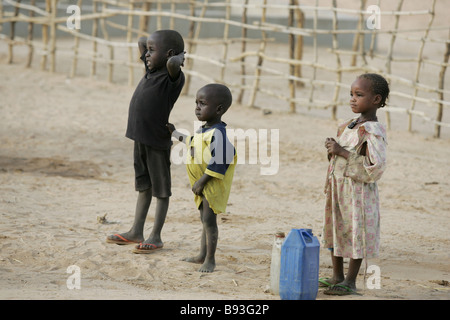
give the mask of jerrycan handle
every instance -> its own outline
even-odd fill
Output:
[[[305,244],[309,244],[313,243],[313,239],[312,230],[310,229],[299,229],[300,233]]]

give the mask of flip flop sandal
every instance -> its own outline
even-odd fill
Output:
[[[159,247],[154,244],[148,243],[144,243],[140,242],[132,251],[133,253],[140,254],[149,254],[155,251],[157,251],[163,248],[163,246],[161,246]]]
[[[319,278],[319,287],[322,287],[323,288],[332,286],[334,284],[332,284],[326,280],[329,280],[329,278]]]
[[[354,290],[344,285],[338,284],[330,286],[327,290],[326,290],[322,293],[329,295],[335,295],[339,296],[350,295],[361,295]]]
[[[125,238],[119,234],[113,234],[115,235],[109,236],[107,237],[106,242],[109,243],[113,243],[119,245],[123,245],[139,243],[139,241],[135,241],[129,240]]]

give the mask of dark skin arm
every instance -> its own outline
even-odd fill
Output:
[[[140,37],[138,40],[138,45],[140,53],[141,56],[147,49],[147,37]]]
[[[186,143],[186,135],[176,130],[175,126],[171,123],[167,123],[166,126],[173,137],[174,137],[181,142]]]
[[[197,195],[202,195],[203,190],[208,181],[209,181],[214,177],[212,177],[205,173],[200,179],[195,182],[192,188],[193,193]]]
[[[185,65],[184,64],[185,56],[184,58],[185,53],[184,51],[176,55],[175,56],[174,50],[170,49],[168,53],[170,57],[168,59],[166,65],[169,75],[171,79],[177,79],[180,73],[181,69],[181,67]]]

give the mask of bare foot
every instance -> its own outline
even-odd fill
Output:
[[[210,273],[214,271],[215,267],[215,262],[213,261],[205,261],[202,265],[198,271],[199,272],[206,273]]]
[[[180,260],[183,261],[184,261],[192,263],[200,264],[204,262],[204,258],[199,256],[194,256],[196,257],[187,257]]]

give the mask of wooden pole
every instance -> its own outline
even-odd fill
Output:
[[[108,77],[108,82],[111,83],[113,82],[113,75],[114,65],[111,60],[114,60],[114,48],[112,45],[108,45],[109,57],[110,62],[108,64],[108,74],[107,79]],[[109,34],[106,27],[105,19],[103,16],[100,20],[100,24],[104,38],[109,41]],[[107,4],[104,1],[102,4],[102,12],[104,12]]]
[[[79,48],[79,44],[80,40],[78,36],[75,33],[74,38],[74,46],[73,53],[74,53],[72,61],[72,65],[70,73],[70,78],[71,78],[75,77],[77,68],[78,60]],[[82,0],[78,0],[77,4],[81,9],[82,4]],[[77,33],[79,32],[77,29]]]
[[[187,53],[189,54],[195,54],[196,49],[198,40],[200,34],[202,22],[198,22],[195,27],[195,32],[193,35],[193,40],[190,45],[190,52]],[[185,83],[183,90],[183,93],[187,94],[189,91],[190,84],[191,80],[191,76],[189,74],[186,78]],[[203,4],[202,5],[202,10],[200,14],[200,18],[204,17],[207,9],[208,1],[209,0],[204,0]],[[186,69],[193,69],[194,62],[193,59],[189,58],[187,59],[186,60]],[[195,5],[191,6],[191,14],[193,9],[195,15]]]
[[[241,73],[241,84],[240,82],[241,87],[239,93],[237,101],[239,104],[243,104],[242,103],[244,92],[244,88],[246,84],[246,78],[245,80],[246,73],[245,58],[244,56],[240,59]],[[241,30],[242,39],[241,46],[241,51],[242,55],[246,51],[246,47],[247,41],[246,42],[247,34],[247,30],[248,29],[243,26]],[[242,24],[247,24],[247,9],[248,1],[250,0],[245,0],[244,6],[241,19]]]
[[[313,63],[313,74],[312,79],[313,81],[316,79],[317,69],[318,56],[317,39],[317,34],[315,31],[313,35],[314,36],[313,41],[313,52],[314,56]],[[317,8],[319,4],[319,0],[316,0],[316,8],[314,11],[313,29],[316,31],[318,26],[318,12]],[[309,102],[312,103],[315,89],[315,87],[314,83],[315,82],[311,82],[311,87],[309,95]]]
[[[294,101],[295,97],[295,84],[294,80],[290,79],[289,82],[290,100],[289,104],[289,108],[291,113],[295,113],[296,109],[296,105]],[[290,33],[289,36],[289,58],[293,60],[295,59],[295,50],[296,46],[295,41],[296,40],[294,34]],[[288,19],[288,25],[291,29],[294,25],[294,9],[290,8],[289,10]],[[292,63],[289,66],[289,73],[291,76],[295,76],[295,67]],[[294,0],[290,0],[290,6],[296,5]]]
[[[54,73],[56,68],[56,24],[55,20],[57,15],[57,0],[51,0],[51,5],[50,26],[50,72]]]
[[[96,68],[97,48],[97,41],[93,41],[92,46],[93,44],[93,55],[94,59],[92,59],[91,64],[91,73],[90,71],[91,77],[92,77],[96,75]],[[92,37],[97,38],[98,36],[98,26],[99,18],[95,18],[94,20],[93,18],[92,33]],[[93,0],[92,3],[93,7],[93,13],[96,14],[97,12],[97,0]]]
[[[8,48],[8,60],[7,58],[8,64],[12,64],[13,62],[13,50],[15,34],[15,29],[16,21],[11,21],[10,24],[10,32]],[[17,17],[19,13],[19,7],[17,4],[14,9],[14,17]],[[22,0],[17,0],[18,4],[20,4],[20,1]]]
[[[26,65],[27,69],[31,67],[34,49],[32,42],[33,40],[33,36],[34,24],[31,20],[28,25],[28,34],[27,39],[29,51],[28,53],[28,57]],[[29,15],[32,19],[34,16],[34,11],[32,10],[30,10]],[[34,6],[35,4],[35,0],[31,0],[30,3],[30,5]]]
[[[226,67],[226,63],[228,52],[228,43],[229,29],[229,25],[225,24],[224,28],[223,37],[223,45],[224,45],[223,49],[223,53],[222,60],[224,63],[222,67],[221,68],[221,74],[220,79],[223,83],[224,82]],[[230,4],[230,0],[227,0],[226,3],[225,14],[225,18],[227,21],[230,20],[231,10]]]
[[[302,60],[303,56],[303,37],[302,35],[298,35],[297,37],[295,53],[295,59],[298,60]],[[295,9],[297,20],[297,28],[302,29],[304,26],[304,14],[302,10],[298,7]],[[301,69],[301,65],[296,65],[294,75],[295,73],[295,77],[300,78],[302,74]],[[303,87],[303,82],[299,81],[296,81],[297,86],[302,87]],[[294,0],[295,5],[299,7],[299,2],[298,0]]]
[[[390,45],[388,50],[386,66],[386,70],[387,74],[391,74],[391,64],[393,57],[393,49],[397,34],[395,31],[392,35]],[[387,128],[391,130],[391,123],[390,112],[386,110],[386,116]],[[395,16],[395,24],[394,29],[397,30],[398,28],[400,15]],[[399,0],[397,7],[397,11],[401,10],[403,4],[403,0]]]
[[[332,37],[333,49],[336,55],[336,61],[338,70],[336,73],[336,81],[337,83],[341,83],[342,79],[342,75],[341,66],[342,66],[340,56],[337,50],[338,50],[338,44],[337,33],[334,32]],[[332,120],[337,120],[337,104],[339,96],[340,88],[340,86],[335,86],[333,98],[332,112],[331,116]],[[338,26],[337,12],[333,9],[333,31],[337,30]],[[332,1],[333,8],[337,8],[337,4],[336,0]]]
[[[256,97],[260,83],[261,69],[263,62],[263,55],[265,51],[267,40],[267,35],[266,31],[262,30],[261,33],[261,39],[260,46],[258,52],[258,57],[257,64],[255,70],[255,78],[248,105],[250,107],[255,107],[255,103]],[[263,0],[263,5],[261,17],[261,24],[264,24],[266,22],[267,0]]]
[[[361,40],[363,37],[363,33],[361,32],[363,28],[364,23],[363,25],[364,18],[363,11],[366,7],[366,0],[361,0],[360,13],[358,23],[358,30],[359,32],[355,34],[355,36],[353,40],[352,51],[354,52],[351,63],[351,66],[356,66],[357,56],[357,51],[361,52],[361,50],[364,50],[364,46],[363,48],[360,47],[362,42],[363,47],[364,45],[364,39]]]
[[[128,50],[129,65],[128,80],[128,84],[129,86],[133,86],[134,80],[134,68],[132,64],[135,58],[133,53],[134,51],[132,47],[129,47]],[[133,19],[133,15],[129,13],[128,17],[127,28],[127,42],[130,43],[132,42],[132,35]],[[129,8],[130,11],[134,10],[134,3],[130,1]]]
[[[442,66],[439,75],[439,83],[438,87],[440,91],[438,93],[439,100],[444,101],[444,91],[443,93],[444,86],[445,72],[446,74],[447,65],[449,61],[450,51],[450,32],[449,35],[449,40],[446,44],[446,51],[444,55],[444,58]],[[442,102],[438,103],[438,112],[436,117],[436,121],[440,122],[442,121],[443,113],[443,106]],[[440,131],[441,127],[439,124],[435,124],[435,136],[436,138],[440,138]]]
[[[435,8],[436,0],[433,0],[432,8],[430,12],[431,17],[430,18],[429,22],[421,41],[421,46],[420,46],[417,59],[418,59],[418,63],[417,65],[414,83],[418,83],[419,82],[419,78],[421,67],[423,62],[422,57],[423,59],[423,51],[426,41],[427,36],[428,38],[429,31],[434,20],[435,14]],[[415,107],[416,100],[414,98],[411,102],[411,105],[409,110],[408,119],[408,131],[411,132],[412,130],[412,118],[413,114],[411,112]],[[414,89],[414,92],[413,97],[417,96],[418,88],[415,84]]]

